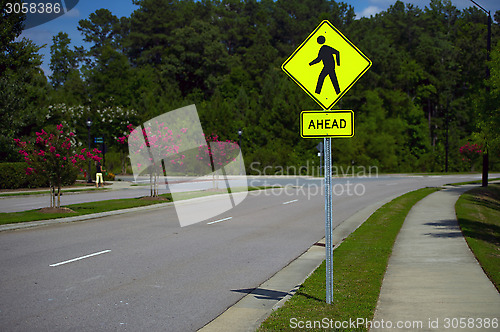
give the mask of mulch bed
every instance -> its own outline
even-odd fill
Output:
[[[39,210],[39,212],[44,213],[76,213],[76,212],[68,208],[63,207],[61,208],[47,207]]]
[[[156,201],[169,201],[169,199],[164,197],[154,197],[148,196],[146,197],[142,197],[141,200]]]

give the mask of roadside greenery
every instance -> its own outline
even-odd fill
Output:
[[[22,30],[22,15],[13,16],[2,12],[0,55],[0,122],[9,125],[0,128],[0,161],[20,161],[12,141],[14,137],[27,136],[49,125],[66,124],[86,146],[85,119],[92,118],[91,137],[105,135],[109,150],[125,161],[127,152],[114,140],[123,134],[124,122],[141,123],[173,109],[195,103],[206,134],[217,133],[222,140],[238,140],[238,129],[242,129],[242,149],[247,170],[256,174],[267,166],[301,166],[314,161],[318,164],[316,146],[320,140],[303,140],[299,134],[299,111],[319,107],[281,71],[280,65],[323,19],[328,19],[373,61],[373,66],[342,99],[337,107],[356,111],[356,136],[333,145],[333,162],[340,166],[377,166],[381,172],[444,171],[447,145],[449,149],[449,171],[466,171],[480,168],[480,157],[464,161],[459,147],[477,143],[489,151],[491,169],[499,169],[498,142],[500,83],[499,13],[494,14],[491,62],[487,64],[486,55],[487,16],[475,6],[458,11],[450,0],[432,0],[423,8],[397,1],[388,9],[368,18],[355,19],[355,8],[344,3],[329,0],[245,1],[179,1],[133,0],[139,7],[128,17],[118,17],[106,9],[99,9],[79,22],[78,29],[89,46],[73,47],[68,33],[62,32],[53,38],[50,66],[53,72],[48,80],[39,69],[40,59],[37,46],[27,39],[17,40]],[[115,173],[128,168],[119,161],[113,161]],[[491,71],[491,79],[485,80],[487,65]]]
[[[96,155],[101,152],[95,148],[92,152],[88,151],[84,148],[79,151],[76,150],[76,141],[74,132],[64,132],[62,123],[53,128],[36,132],[36,138],[27,141],[23,141],[17,138],[14,140],[19,148],[19,152],[24,158],[28,165],[25,170],[26,175],[44,179],[48,181],[51,193],[50,207],[60,208],[60,195],[62,186],[68,183],[72,184],[76,180],[78,167],[83,172],[84,163],[89,159],[97,162],[103,159]]]
[[[289,301],[276,311],[260,326],[259,331],[282,331],[293,330],[290,326],[290,318],[306,321],[322,320],[325,316],[334,321],[348,321],[357,317],[372,319],[379,295],[382,282],[395,239],[409,211],[415,203],[431,193],[437,191],[437,188],[424,188],[403,195],[386,204],[379,209],[341,244],[334,252],[333,257],[334,284],[333,305],[326,304],[325,293],[325,262],[320,266],[303,284]]]
[[[460,197],[456,204],[456,212],[459,224],[467,242],[483,269],[500,293],[500,184],[490,184],[488,188],[478,188],[468,191]]]

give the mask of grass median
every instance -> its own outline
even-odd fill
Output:
[[[471,181],[461,182],[449,184],[447,185],[458,186],[472,184],[481,184],[482,182],[482,178],[481,180],[477,180]],[[488,179],[488,182],[496,181],[500,180],[500,178],[492,178]]]
[[[61,213],[48,213],[42,212],[38,209],[19,212],[5,213],[0,213],[0,225],[5,224],[53,219],[99,213],[130,208],[147,206],[162,203],[172,202],[172,198],[171,194],[158,195],[164,200],[149,200],[144,198],[116,199],[107,200],[85,203],[76,204],[61,206],[72,210],[75,212]],[[183,200],[200,197],[215,195],[225,193],[225,191],[201,191],[180,193],[176,194],[176,200]],[[247,191],[263,190],[271,187],[266,186],[249,187]],[[244,190],[240,188],[235,188],[232,192],[236,193]]]
[[[500,185],[496,184],[491,184],[487,187],[476,188],[467,192],[460,197],[455,206],[458,221],[465,238],[468,244],[485,272],[496,287],[500,292]]]
[[[0,224],[7,224],[32,221],[36,221],[53,219],[91,214],[111,211],[145,206],[168,202],[168,200],[158,201],[144,200],[140,198],[133,198],[131,199],[116,199],[101,201],[68,205],[63,207],[73,210],[75,212],[59,213],[44,213],[39,210],[31,210],[19,212],[5,213],[0,213]]]
[[[295,330],[298,326],[294,326],[294,322],[321,321],[325,319],[341,322],[362,318],[372,320],[387,265],[397,235],[411,207],[420,200],[429,194],[439,189],[435,188],[424,188],[403,195],[386,204],[375,212],[370,218],[346,239],[334,252],[333,258],[334,284],[333,305],[327,305],[325,299],[325,262],[305,281],[292,298],[276,311],[260,326],[259,331],[280,331]],[[308,330],[324,330],[321,326],[309,328],[302,326]],[[362,331],[365,329],[348,329],[342,328],[341,331]]]

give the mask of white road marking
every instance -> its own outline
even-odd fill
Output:
[[[105,250],[100,252],[99,252],[83,256],[79,257],[69,260],[53,264],[49,265],[51,267],[55,267],[61,265],[71,263],[80,260],[95,256],[111,252],[111,250]]]
[[[207,223],[207,225],[213,224],[228,220],[232,219],[232,217],[229,217],[222,219]]]
[[[294,200],[282,203],[284,205],[296,202],[299,200],[297,199]]]

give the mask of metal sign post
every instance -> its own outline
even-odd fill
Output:
[[[332,225],[333,221],[332,200],[331,171],[331,138],[324,138],[324,153],[325,157],[324,161],[325,173],[325,226],[326,270],[326,302],[331,305],[333,298],[333,229]]]

